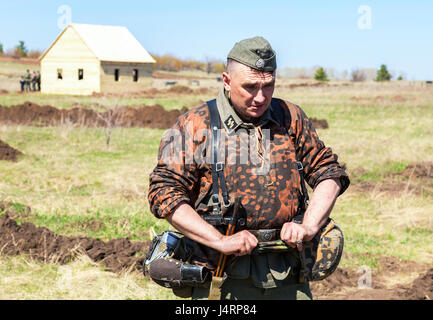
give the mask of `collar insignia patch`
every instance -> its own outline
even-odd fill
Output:
[[[237,125],[237,124],[235,120],[231,114],[224,122],[226,125],[230,130],[234,129]]]

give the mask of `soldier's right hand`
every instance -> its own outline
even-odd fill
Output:
[[[242,230],[230,236],[224,236],[221,240],[217,245],[217,250],[227,255],[231,255],[240,256],[250,254],[257,245],[258,241],[256,237],[252,234],[246,230]]]

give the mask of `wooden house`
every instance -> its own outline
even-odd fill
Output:
[[[152,71],[155,61],[130,32],[126,27],[79,24],[69,24],[60,34],[48,49],[43,53],[39,59],[41,67],[41,93],[58,94],[90,95],[93,93],[122,92],[132,92],[141,90],[152,85]]]

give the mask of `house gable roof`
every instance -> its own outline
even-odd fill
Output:
[[[86,45],[95,55],[100,61],[122,62],[141,63],[155,63],[155,61],[152,57],[142,46],[130,32],[126,27],[120,26],[111,26],[80,24],[69,24],[62,32],[48,49],[41,56],[39,60],[43,59],[50,49],[54,46],[57,41],[63,34],[67,28],[72,28],[77,32],[79,36]]]

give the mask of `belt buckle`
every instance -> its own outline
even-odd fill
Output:
[[[273,237],[273,233],[272,230],[261,230],[259,231],[260,235],[260,239],[261,238],[265,241],[271,241],[272,237]]]

